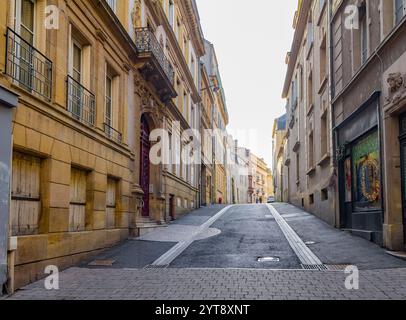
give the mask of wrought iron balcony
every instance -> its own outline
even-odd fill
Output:
[[[67,81],[67,94],[68,110],[75,119],[82,122],[87,125],[94,126],[96,117],[95,108],[95,95],[88,90],[70,76],[68,76]]]
[[[143,62],[140,69],[143,75],[150,81],[151,81],[161,97],[162,100],[168,100],[177,96],[174,86],[174,72],[173,67],[165,55],[164,50],[156,38],[153,32],[148,28],[138,28],[135,30],[136,38],[135,42],[138,53],[138,58]]]
[[[6,56],[5,73],[18,83],[21,87],[30,92],[37,94],[43,98],[51,101],[52,81],[52,62],[44,55],[36,49],[28,42],[11,29],[7,27],[6,40]]]
[[[107,137],[112,140],[116,142],[121,144],[123,139],[122,138],[122,134],[118,131],[111,127],[109,124],[105,123],[104,124],[104,131]]]

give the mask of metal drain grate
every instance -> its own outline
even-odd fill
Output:
[[[323,265],[305,265],[303,264],[301,265],[303,270],[313,270],[324,271],[328,270],[327,266]]]
[[[164,269],[168,268],[169,265],[148,265],[143,269]]]
[[[349,266],[351,265],[347,264],[340,264],[338,265],[325,265],[327,268],[327,270],[332,271],[343,271]]]

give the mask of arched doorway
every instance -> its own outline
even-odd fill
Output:
[[[143,192],[143,198],[142,217],[149,217],[149,197],[150,175],[150,151],[151,145],[149,140],[150,134],[150,129],[146,117],[142,115],[141,120],[141,124],[140,147],[140,185]]]

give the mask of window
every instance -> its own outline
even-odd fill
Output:
[[[118,186],[118,182],[117,180],[112,178],[108,178],[107,184],[106,201],[106,228],[109,229],[113,229],[116,227],[117,195]]]
[[[193,104],[191,107],[191,113],[190,118],[191,116],[190,124],[192,129],[195,128],[196,128],[195,125],[195,108]]]
[[[368,34],[367,17],[366,12],[365,12],[361,20],[360,27],[361,25],[361,64],[363,64],[367,61],[368,55]]]
[[[67,88],[68,92],[68,110],[76,120],[78,120],[90,126],[94,126],[96,117],[95,110],[95,96],[87,89],[90,84],[90,69],[91,63],[90,50],[90,46],[85,43],[82,39],[79,32],[75,30],[71,24],[69,27],[70,37],[69,52],[69,69],[68,84]]]
[[[72,58],[72,71],[71,71],[73,79],[78,83],[82,83],[82,48],[80,44],[74,40],[73,39]]]
[[[321,118],[321,124],[320,128],[321,132],[320,137],[320,143],[321,155],[322,157],[326,155],[328,152],[328,138],[327,125],[328,127],[327,120],[327,111]]]
[[[176,35],[178,42],[180,41],[181,33],[181,25],[179,20],[177,20],[177,30]]]
[[[313,168],[314,166],[314,136],[313,131],[309,134],[308,143],[309,141],[308,148],[308,161],[309,169]]]
[[[172,152],[173,154],[172,139],[172,135],[169,131],[168,136],[168,150],[167,167],[167,171],[171,173],[172,173],[173,169],[172,167],[173,163],[173,157]]]
[[[324,201],[328,200],[329,198],[328,189],[326,188],[324,189],[322,189],[321,192],[321,200]]]
[[[119,143],[123,142],[122,141],[122,134],[118,130],[119,125],[118,120],[117,114],[119,113],[118,106],[119,95],[118,90],[119,76],[106,64],[105,87],[105,112],[104,129],[106,134],[110,139],[114,140]]]
[[[188,119],[188,98],[186,92],[184,92],[183,97],[183,108],[182,112],[185,118]]]
[[[298,101],[298,97],[297,90],[298,92],[297,83],[297,77],[296,75],[294,81],[292,81],[291,96],[292,106],[292,110],[294,110],[297,106]]]
[[[403,17],[405,13],[405,5],[404,0],[396,0],[394,1],[395,9],[395,23],[396,25],[399,24]]]
[[[174,27],[174,4],[173,0],[169,0],[169,22],[172,28]]]
[[[112,102],[113,79],[110,73],[107,73],[106,75],[105,102],[105,122],[108,126],[112,127],[113,125],[113,118],[112,120],[113,114],[113,110],[112,106],[113,100]]]
[[[309,15],[307,26],[307,50],[310,50],[313,44],[314,38],[314,28],[311,13]]]
[[[191,58],[191,66],[190,64],[191,73],[194,80],[196,77],[196,68],[195,59],[193,55]]]
[[[326,35],[324,35],[320,48],[320,85],[322,84],[325,79],[327,75],[327,59],[326,40]]]
[[[15,20],[15,31],[26,41],[31,45],[34,45],[34,41],[35,13],[35,4],[33,0],[16,0],[15,5],[15,13],[16,11]]]
[[[13,236],[30,235],[38,233],[38,224],[41,211],[40,185],[41,177],[41,161],[39,158],[14,151],[13,156],[11,202],[11,206],[10,210],[11,214],[11,231]]]
[[[312,71],[310,71],[308,79],[307,88],[308,111],[309,110],[312,108],[314,102],[314,98],[313,79]]]
[[[69,231],[72,232],[85,231],[85,214],[86,210],[87,182],[87,172],[83,170],[72,168],[71,171],[70,197],[69,218]]]
[[[314,194],[311,194],[309,197],[309,204],[312,205],[314,204]]]
[[[300,180],[300,155],[298,152],[296,155],[296,174],[297,182],[301,181]]]

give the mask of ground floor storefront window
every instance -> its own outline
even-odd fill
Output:
[[[337,147],[339,164],[340,188],[340,219],[342,228],[354,230],[369,239],[379,244],[382,244],[383,238],[383,208],[381,172],[380,144],[378,122],[378,100],[376,97],[364,105],[360,107],[358,111],[343,122],[336,130],[338,141]]]

